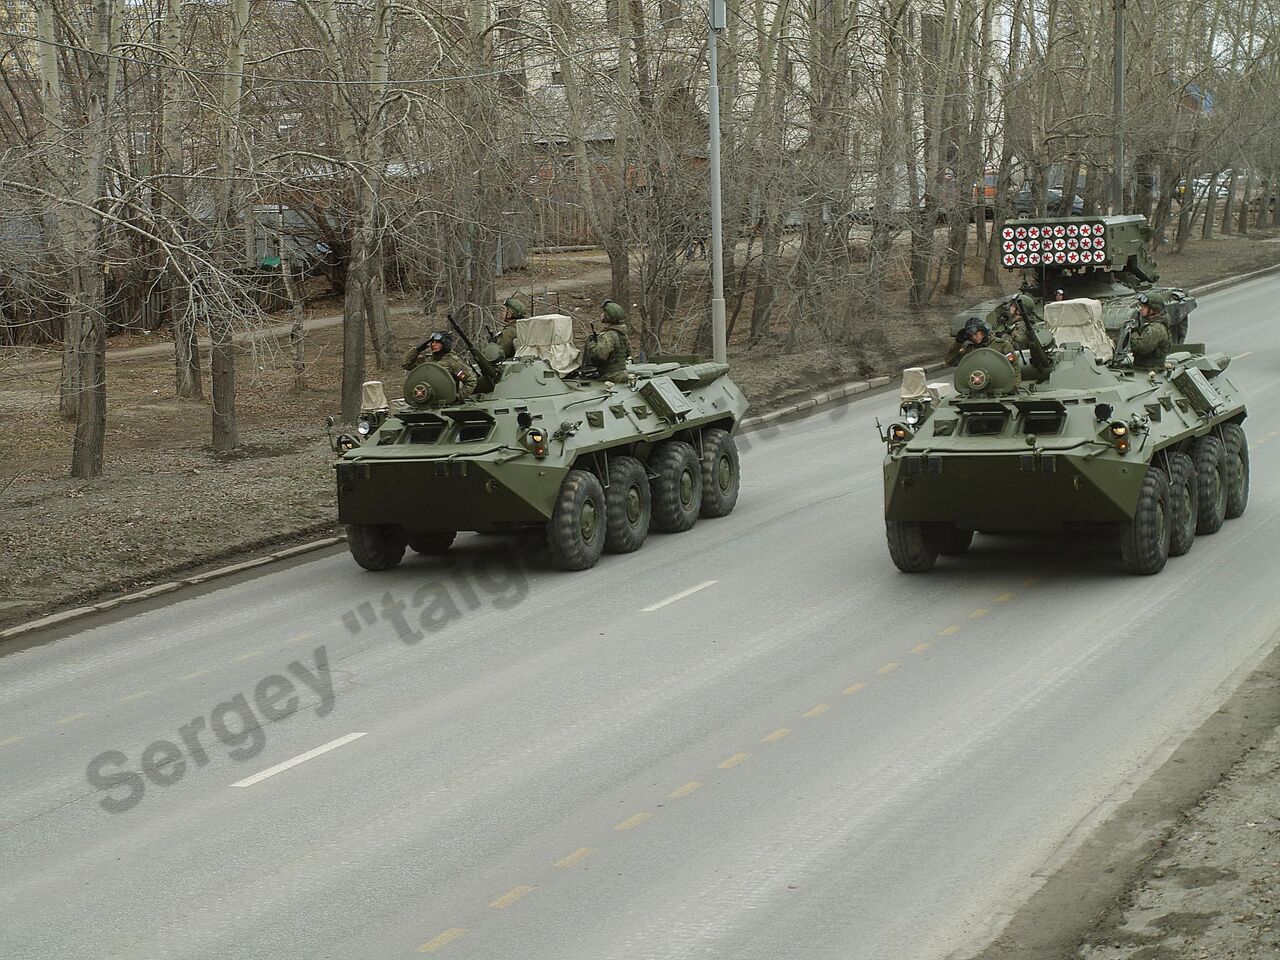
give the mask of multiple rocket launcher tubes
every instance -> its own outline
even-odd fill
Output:
[[[1106,227],[1103,222],[1005,226],[1002,231],[1002,265],[1007,268],[1050,266],[1104,265],[1108,262],[1105,239]]]

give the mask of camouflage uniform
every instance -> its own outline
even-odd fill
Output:
[[[1008,336],[1001,334],[992,335],[988,333],[981,342],[974,341],[970,332],[970,327],[960,332],[965,335],[954,340],[947,350],[944,359],[945,364],[956,366],[964,355],[973,350],[981,348],[991,348],[1005,355],[1014,352],[1018,349]],[[984,325],[981,329],[987,329]]]
[[[1129,343],[1136,363],[1157,364],[1163,361],[1173,342],[1162,312],[1154,312],[1142,321],[1132,334]]]
[[[625,323],[612,324],[592,341],[588,342],[586,352],[588,361],[596,365],[600,378],[608,379],[624,372],[630,355],[629,330]]]
[[[426,351],[416,347],[409,351],[402,366],[407,370],[412,370],[422,363],[432,362],[449,371],[458,386],[458,393],[460,398],[471,396],[475,391],[478,378],[474,371],[458,357],[451,352],[445,351],[430,355],[428,347]]]
[[[509,359],[515,356],[517,342],[516,337],[516,321],[528,317],[527,309],[522,301],[510,297],[503,305],[504,309],[504,329],[497,335],[496,342],[503,353],[504,357]]]

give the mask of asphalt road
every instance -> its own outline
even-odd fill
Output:
[[[1231,372],[1248,389],[1254,476],[1249,512],[1150,579],[1125,575],[1111,543],[1094,538],[977,538],[973,551],[920,578],[898,574],[885,551],[877,417],[893,418],[897,402],[887,393],[749,437],[738,511],[577,575],[548,571],[501,538],[461,537],[451,566],[415,557],[390,574],[363,573],[343,552],[0,656],[0,958],[390,958],[424,952],[452,958],[587,960],[614,958],[940,958],[981,946],[1042,877],[1194,729],[1269,650],[1280,619],[1280,497],[1279,332],[1273,323],[1280,279],[1265,279],[1205,299],[1193,322],[1196,335],[1239,357]]]

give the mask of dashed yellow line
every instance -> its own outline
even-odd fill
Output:
[[[718,765],[720,769],[732,769],[742,763],[751,756],[747,753],[738,753],[723,761]]]
[[[841,691],[845,695],[852,695],[866,688],[867,684],[864,682],[857,682]]]
[[[984,616],[989,612],[989,608],[978,608],[972,612],[969,616],[970,619],[978,619]]]
[[[568,855],[555,863],[555,867],[565,868],[570,867],[578,863],[593,852],[594,848],[583,847]]]
[[[14,735],[0,741],[0,747],[6,746],[17,742],[23,739],[23,735]]]
[[[422,953],[431,953],[435,952],[462,936],[468,932],[467,928],[450,928],[431,940],[423,944],[419,947],[417,952]]]
[[[809,718],[815,718],[822,715],[830,709],[830,704],[818,704],[803,714],[804,717]]]
[[[618,824],[613,828],[617,831],[623,831],[630,830],[652,818],[653,812],[643,811],[631,816]]]
[[[248,660],[261,655],[263,651],[259,650],[237,656],[232,658],[233,662],[240,662]]]
[[[513,904],[537,888],[531,885],[521,885],[513,888],[503,895],[488,904],[489,907],[495,909],[503,909]]]
[[[667,798],[678,799],[686,797],[702,787],[703,783],[699,781],[690,781],[669,794]]]
[[[1015,597],[1015,592],[1006,592],[994,598],[996,603],[1007,603]]]
[[[88,714],[86,713],[79,713],[62,718],[55,723],[60,724],[65,724],[87,718]]]
[[[911,653],[916,654],[921,654],[930,648],[930,644],[926,642],[923,642],[912,648]]]
[[[877,674],[884,675],[890,673],[897,669],[902,665],[898,662],[889,662],[878,669]]]
[[[949,636],[959,631],[960,627],[956,625],[951,625],[941,630],[938,637],[944,637]]]
[[[1023,582],[1023,586],[1028,587],[1032,586],[1039,582],[1039,577],[1028,577]]]
[[[202,669],[183,675],[180,679],[185,681],[199,677],[209,673],[208,669]]]
[[[119,699],[118,703],[128,703],[145,697],[153,693],[153,690],[148,689],[146,690],[140,691]]]
[[[304,642],[311,639],[313,635],[312,633],[303,633],[286,641],[287,644],[298,643]]]
[[[789,728],[779,728],[761,739],[763,743],[775,743],[787,736],[792,732]]]

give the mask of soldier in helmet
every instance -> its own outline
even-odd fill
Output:
[[[434,363],[449,371],[458,385],[458,397],[467,397],[474,393],[478,379],[472,368],[452,353],[453,336],[446,332],[435,332],[419,345],[409,351],[402,366],[407,370],[414,370],[420,363],[429,362]]]
[[[1160,301],[1147,293],[1140,293],[1138,297],[1137,318],[1129,342],[1129,347],[1133,354],[1135,363],[1142,365],[1156,365],[1163,361],[1172,344],[1172,340],[1167,323],[1167,317]]]
[[[503,305],[502,320],[504,327],[498,335],[496,342],[503,352],[503,356],[508,359],[514,357],[516,348],[516,320],[527,318],[528,311],[524,302],[514,296],[506,300]]]
[[[613,379],[624,373],[631,351],[625,309],[618,303],[607,299],[602,304],[602,321],[606,327],[604,331],[588,339],[584,352],[584,364],[596,366],[600,379]]]
[[[1016,348],[1007,336],[993,336],[990,326],[983,320],[974,316],[967,322],[964,328],[957,333],[944,358],[944,362],[952,366],[957,365],[962,357],[970,351],[981,348],[991,348],[1007,355],[1013,353]]]

